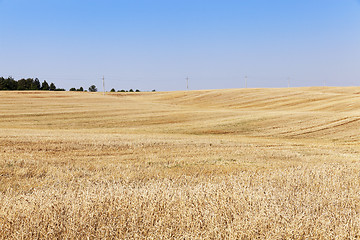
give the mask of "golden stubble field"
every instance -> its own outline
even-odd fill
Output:
[[[360,88],[330,88],[246,89],[143,93],[115,93],[43,92],[0,92],[0,239],[359,239],[360,233]]]

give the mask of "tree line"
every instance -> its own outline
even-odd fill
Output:
[[[112,92],[142,92],[138,89],[134,90],[133,89],[127,90],[121,89],[123,90],[117,90],[117,91],[113,88],[109,91]],[[88,88],[89,92],[97,92],[98,90],[96,86],[94,85],[92,85]],[[75,87],[69,89],[71,90],[68,91],[88,91],[83,89],[85,88],[82,87],[78,88],[73,88]],[[153,92],[157,91],[155,90],[155,89],[151,91]]]
[[[23,78],[19,80],[15,80],[14,78],[10,77],[6,78],[2,77],[0,77],[0,91],[3,90],[20,90],[18,91],[27,90],[39,90],[60,91],[66,91],[65,89],[61,88],[57,88],[54,83],[51,82],[50,84],[45,80],[41,83],[39,79],[38,78],[32,79],[34,78],[26,78],[28,79]],[[97,88],[95,85],[91,85],[88,89],[89,92],[97,92]],[[129,90],[119,90],[116,92],[139,92],[141,91],[137,89],[135,90],[131,89]],[[77,89],[75,88],[70,88],[70,91],[88,91],[81,87]],[[111,92],[115,92],[117,91],[113,88],[109,91]],[[154,92],[157,90],[151,90]]]
[[[31,78],[16,80],[11,77],[6,78],[2,77],[0,77],[0,90],[39,90],[60,91],[65,91],[65,89],[59,88],[56,87],[54,83],[51,82],[50,84],[45,80],[41,83],[39,79],[35,78],[36,79]]]

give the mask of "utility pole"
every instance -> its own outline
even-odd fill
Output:
[[[189,84],[188,86],[189,81],[189,77],[187,77],[186,80],[186,87],[188,91],[189,89]]]
[[[103,95],[105,95],[105,80],[104,75],[102,79],[103,87]]]
[[[249,77],[245,76],[245,88],[247,88],[247,78]]]

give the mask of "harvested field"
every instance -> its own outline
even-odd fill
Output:
[[[359,239],[360,233],[360,87],[314,87],[310,88],[264,89],[238,89],[143,93],[110,93],[60,92],[0,92],[0,239],[235,239]]]

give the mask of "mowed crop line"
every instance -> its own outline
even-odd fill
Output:
[[[350,118],[340,119],[327,123],[325,126],[315,126],[309,127],[306,129],[302,129],[305,131],[301,132],[293,133],[292,136],[297,136],[315,133],[316,132],[324,131],[326,130],[339,131],[338,128],[340,127],[345,128],[350,125],[350,124],[359,122],[360,118],[360,117],[355,117]],[[360,126],[359,124],[356,126]]]
[[[359,239],[360,183],[360,133],[360,88],[291,88],[287,89],[242,89],[141,93],[109,93],[47,92],[0,92],[0,239],[187,239],[335,239]]]

